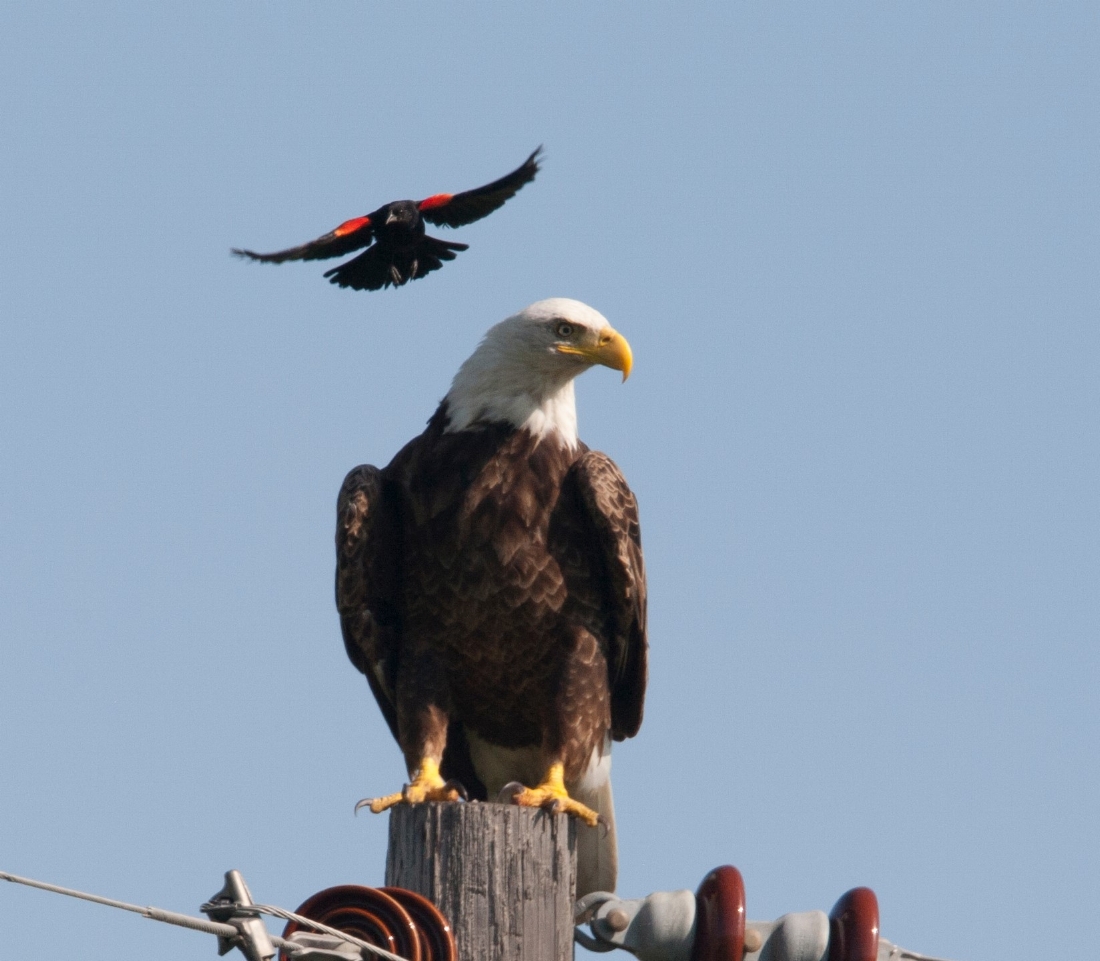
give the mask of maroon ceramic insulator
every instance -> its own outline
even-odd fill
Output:
[[[830,911],[830,935],[828,961],[876,961],[878,953],[879,933],[879,914],[877,897],[869,887],[858,887],[845,892]]]
[[[740,871],[729,864],[713,869],[704,879],[696,892],[696,928],[690,961],[742,961],[746,923],[744,883]]]
[[[422,961],[457,961],[457,951],[452,931],[448,921],[435,904],[422,895],[406,889],[394,887],[384,887],[379,889],[397,901],[410,915],[418,931]]]
[[[309,898],[297,909],[296,913],[320,922],[399,955],[409,961],[428,961],[421,955],[420,938],[416,926],[408,912],[391,896],[377,889],[356,885],[341,885],[322,890]],[[283,933],[285,939],[298,930],[310,930],[292,920],[286,926]]]

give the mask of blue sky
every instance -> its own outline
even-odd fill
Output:
[[[1088,3],[723,4],[684,9],[649,4],[422,4],[403,10],[378,4],[2,4],[0,22],[0,869],[192,913],[236,866],[260,899],[290,907],[328,884],[382,881],[386,822],[350,812],[356,799],[395,788],[405,772],[365,683],[344,657],[332,597],[334,500],[345,471],[361,462],[384,464],[422,425],[485,328],[537,298],[571,295],[600,309],[635,347],[631,381],[597,369],[577,382],[581,437],[617,460],[640,499],[650,586],[652,673],[644,728],[614,754],[624,896],[697,885],[709,868],[729,861],[745,874],[750,918],[830,906],[847,888],[866,883],[878,892],[884,936],[909,948],[968,961],[1073,951],[1100,898],[1100,711],[1097,704],[1100,540],[1099,335],[1100,11]],[[492,218],[447,234],[472,245],[452,265],[405,288],[366,295],[331,288],[318,265],[250,266],[228,256],[231,245],[270,250],[301,242],[390,200],[469,188],[511,170],[540,142],[547,156],[539,178]],[[210,939],[7,885],[0,892],[6,954],[33,957],[46,929],[89,959],[209,957]]]

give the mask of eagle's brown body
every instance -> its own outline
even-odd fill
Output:
[[[636,502],[614,462],[577,440],[573,378],[596,363],[628,373],[632,362],[629,345],[598,312],[576,301],[550,298],[496,325],[462,366],[425,432],[405,446],[386,468],[357,467],[346,478],[338,500],[336,594],[347,653],[366,678],[406,759],[411,781],[402,792],[361,801],[379,814],[395,804],[455,800],[457,779],[472,798],[495,799],[502,790],[517,804],[562,810],[583,821],[578,838],[578,893],[615,889],[616,849],[610,781],[610,742],[635,735],[641,723],[646,680],[645,581]]]
[[[500,423],[446,434],[447,410],[442,405],[423,434],[408,444],[383,471],[365,465],[350,472],[339,496],[337,599],[348,656],[365,675],[412,769],[426,746],[452,732],[443,763],[444,776],[458,777],[474,796],[486,796],[482,777],[473,778],[466,734],[507,749],[538,747],[564,761],[566,783],[579,781],[609,734],[617,741],[636,733],[641,721],[646,677],[645,588],[636,502],[616,466],[605,456]]]

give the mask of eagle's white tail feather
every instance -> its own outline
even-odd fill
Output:
[[[617,846],[612,788],[609,776],[591,791],[586,791],[580,786],[572,794],[573,798],[596,811],[606,820],[606,829],[602,824],[594,829],[578,822],[577,847],[577,871],[576,898],[594,891],[614,892],[617,880]]]
[[[576,894],[578,898],[593,891],[614,892],[617,879],[617,847],[612,789],[610,781],[611,757],[611,737],[606,737],[602,746],[594,750],[587,770],[578,782],[567,784],[570,797],[594,810],[604,818],[606,824],[591,828],[578,821],[577,848],[578,872]],[[505,784],[511,781],[518,781],[529,786],[537,785],[546,772],[547,759],[539,747],[509,749],[491,744],[467,729],[467,737],[471,758],[477,775],[484,785],[489,799],[494,801]]]

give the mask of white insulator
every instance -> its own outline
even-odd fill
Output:
[[[746,952],[745,961],[824,961],[828,954],[830,928],[829,919],[823,911],[814,911],[785,914],[774,922],[749,922],[751,928],[762,936],[763,944],[757,951]]]
[[[670,892],[657,892],[642,899],[639,909],[626,931],[623,946],[643,961],[690,961],[695,932],[696,895],[688,889]]]
[[[690,961],[695,934],[696,896],[689,890],[657,892],[641,899],[621,900],[606,892],[593,892],[577,902],[578,916],[587,918],[594,938],[577,931],[576,938],[578,942],[594,951],[607,951],[617,947],[627,950],[643,961]]]

